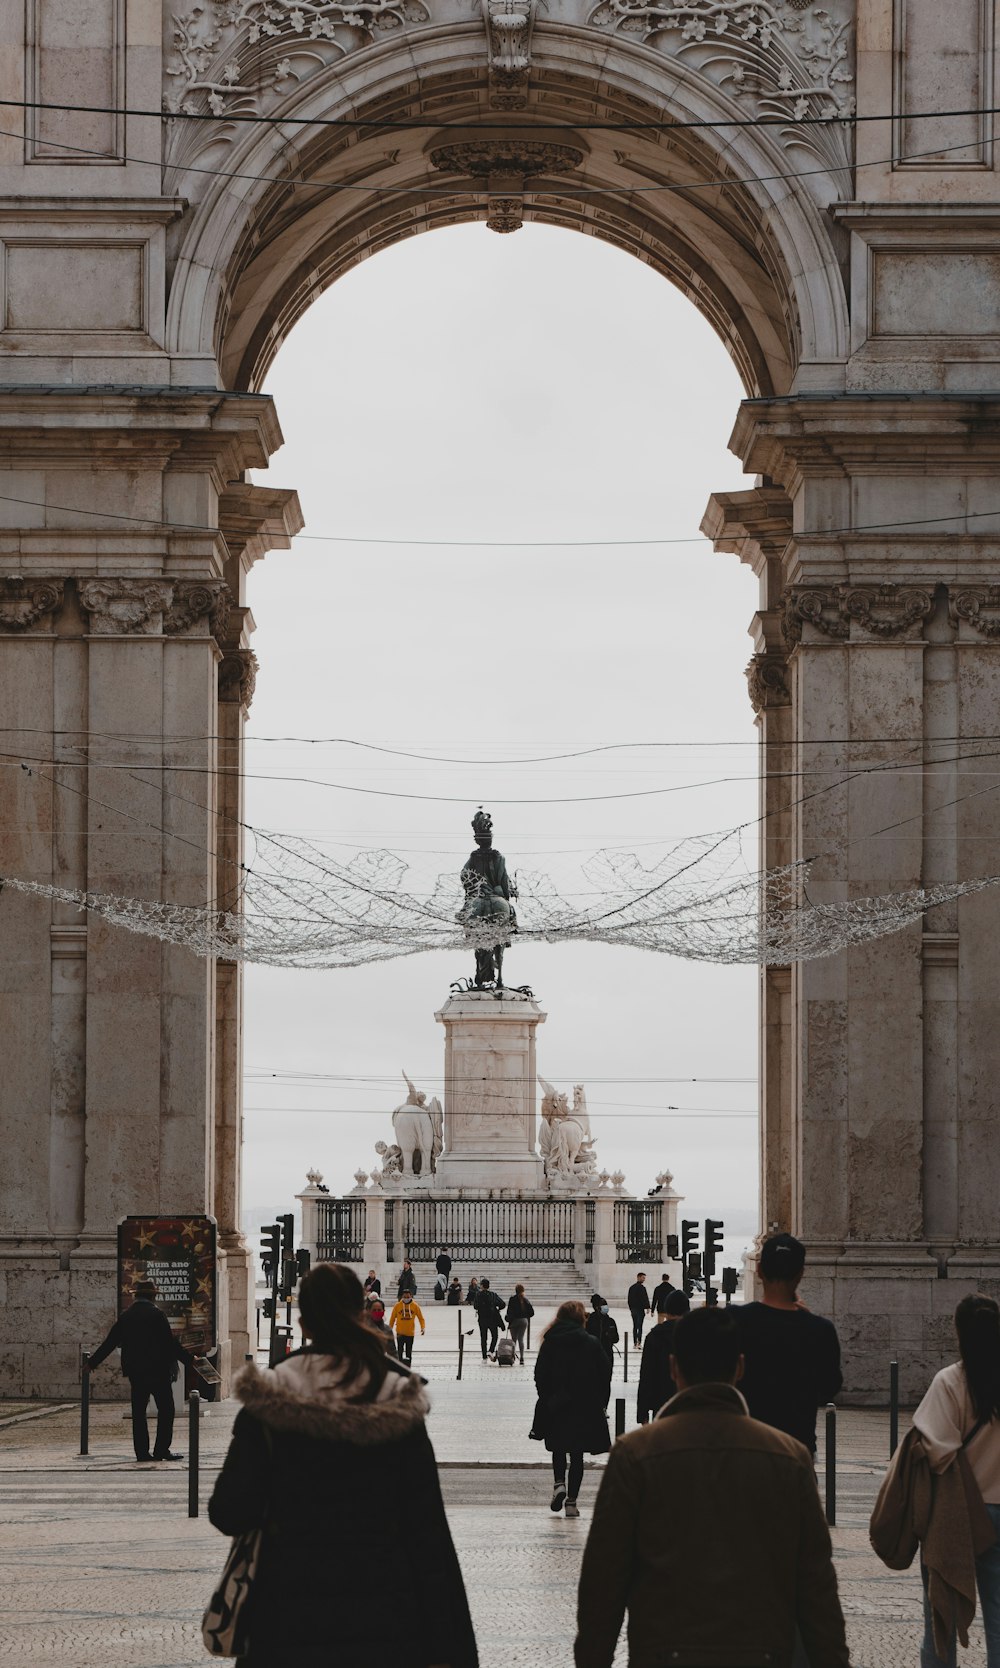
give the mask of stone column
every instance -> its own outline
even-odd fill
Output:
[[[364,1253],[365,1275],[369,1268],[374,1268],[377,1274],[384,1274],[387,1269],[387,1248],[385,1234],[385,1199],[381,1191],[375,1190],[367,1195],[365,1201],[365,1238]]]
[[[614,1230],[614,1210],[616,1201],[613,1194],[601,1192],[595,1196],[595,1227],[592,1270],[593,1289],[608,1297],[617,1296],[620,1277]]]
[[[470,992],[452,997],[435,1016],[445,1027],[444,1149],[437,1165],[436,1188],[474,1194],[489,1191],[511,1195],[544,1191],[543,1163],[536,1150],[537,1071],[535,1033],[546,1017],[534,1000],[507,991],[499,1001],[492,992]]]
[[[320,1238],[319,1209],[319,1202],[328,1196],[327,1192],[321,1187],[322,1177],[318,1171],[312,1170],[308,1174],[306,1187],[296,1197],[301,1209],[301,1232],[300,1243],[302,1248],[308,1250],[312,1263],[318,1262],[318,1246]]]

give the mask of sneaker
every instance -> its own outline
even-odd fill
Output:
[[[554,1513],[561,1511],[566,1500],[566,1488],[564,1483],[556,1483],[550,1504],[550,1510]]]
[[[182,1454],[168,1451],[166,1454],[155,1454],[151,1457],[156,1461],[178,1461],[182,1460],[184,1456]]]
[[[580,1518],[580,1512],[576,1501],[567,1499],[565,1505],[565,1518]]]

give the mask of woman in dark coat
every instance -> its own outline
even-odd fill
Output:
[[[409,1259],[404,1259],[397,1285],[397,1298],[401,1298],[406,1291],[412,1296],[416,1296],[417,1288],[416,1276]]]
[[[607,1453],[611,1444],[606,1412],[611,1386],[611,1363],[600,1344],[585,1331],[586,1313],[582,1302],[563,1302],[543,1336],[535,1367],[535,1382],[538,1395],[534,1426],[552,1455],[554,1489],[549,1509],[579,1518],[578,1495],[582,1481],[584,1452]]]
[[[387,1358],[380,1339],[362,1320],[362,1286],[353,1272],[342,1265],[318,1264],[300,1285],[300,1318],[307,1345],[267,1372],[249,1364],[235,1381],[235,1393],[243,1405],[208,1508],[212,1524],[228,1536],[262,1526],[265,1538],[250,1601],[249,1646],[240,1668],[343,1668],[398,1668],[401,1640],[358,1597],[370,1590],[372,1570],[406,1570],[405,1658],[417,1668],[477,1668],[478,1657],[466,1596],[440,1493],[435,1460],[424,1422],[428,1406],[421,1379]]]

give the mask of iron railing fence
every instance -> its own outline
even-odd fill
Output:
[[[575,1242],[575,1203],[570,1201],[466,1200],[440,1201],[398,1200],[387,1203],[386,1235],[389,1260],[402,1255],[414,1261],[434,1261],[441,1246],[447,1244],[454,1263],[497,1263],[523,1261],[531,1263],[573,1263]],[[388,1210],[394,1210],[391,1249]]]
[[[317,1256],[319,1261],[361,1263],[364,1254],[366,1208],[364,1199],[325,1199],[318,1202]]]
[[[585,1228],[584,1257],[585,1263],[593,1263],[593,1250],[595,1235],[595,1202],[591,1199],[585,1202]]]
[[[616,1261],[622,1263],[661,1262],[663,1254],[662,1205],[659,1201],[639,1201],[617,1200],[614,1207],[614,1235],[616,1247]]]

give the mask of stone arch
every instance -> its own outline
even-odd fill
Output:
[[[524,109],[500,115],[489,107],[489,79],[479,29],[452,30],[445,48],[436,30],[422,30],[329,66],[276,106],[275,117],[296,125],[240,128],[220,121],[180,131],[166,186],[191,204],[171,236],[175,250],[167,317],[167,346],[181,356],[216,361],[225,388],[257,391],[285,335],[315,297],[349,267],[391,243],[434,227],[487,217],[484,180],[439,172],[431,160],[447,142],[486,133],[505,141],[572,143],[582,155],[581,164],[523,180],[522,218],[575,229],[614,243],[655,267],[685,292],[723,338],[751,398],[788,393],[798,382],[826,385],[848,350],[848,317],[842,265],[843,241],[817,193],[815,166],[806,180],[790,179],[798,164],[776,128],[663,126],[672,123],[738,123],[746,109],[706,77],[619,35],[605,41],[592,71],[581,70],[581,29],[548,27],[537,33]],[[361,123],[370,114],[370,125],[344,130],[321,125],[343,115]],[[208,166],[234,174],[233,180],[197,173]],[[833,172],[820,178],[828,198],[836,191]]]

